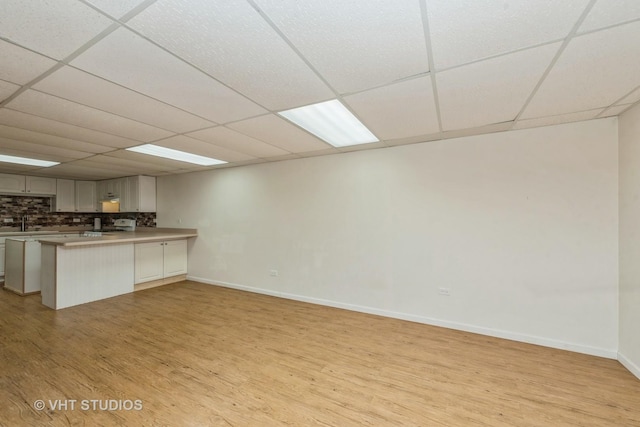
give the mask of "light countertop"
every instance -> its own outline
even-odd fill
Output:
[[[106,233],[98,237],[84,237],[48,238],[40,239],[40,243],[44,245],[53,245],[67,247],[76,247],[128,243],[140,243],[184,239],[192,237],[197,237],[197,229],[151,228],[150,228],[143,231]]]

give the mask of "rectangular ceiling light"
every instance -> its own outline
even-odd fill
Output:
[[[204,166],[209,166],[227,163],[228,162],[216,159],[181,151],[151,144],[143,144],[145,145],[127,148],[126,150],[165,158]]]
[[[49,167],[54,166],[60,164],[59,162],[48,161],[29,158],[19,157],[7,155],[0,155],[0,162],[12,163],[17,164],[34,166],[45,167]]]
[[[278,114],[327,142],[335,147],[340,147],[377,142],[378,140],[338,99],[328,101],[283,111]]]

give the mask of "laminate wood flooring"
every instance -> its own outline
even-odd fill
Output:
[[[0,426],[314,426],[640,426],[640,381],[616,361],[425,325],[271,297],[187,281],[57,311],[42,306],[38,295],[23,297],[4,291],[0,292]],[[33,407],[43,403],[42,411]]]

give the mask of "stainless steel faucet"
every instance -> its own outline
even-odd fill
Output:
[[[27,223],[28,217],[27,215],[23,215],[21,219],[21,227],[20,231],[23,232],[25,232],[27,229]]]

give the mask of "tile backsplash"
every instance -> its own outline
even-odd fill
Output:
[[[22,217],[27,216],[27,228],[42,227],[93,227],[95,217],[101,217],[103,227],[113,226],[114,220],[118,218],[135,218],[138,227],[155,227],[156,213],[73,213],[51,212],[51,205],[52,199],[47,197],[0,195],[0,227],[19,227]],[[10,218],[13,222],[4,222]]]

